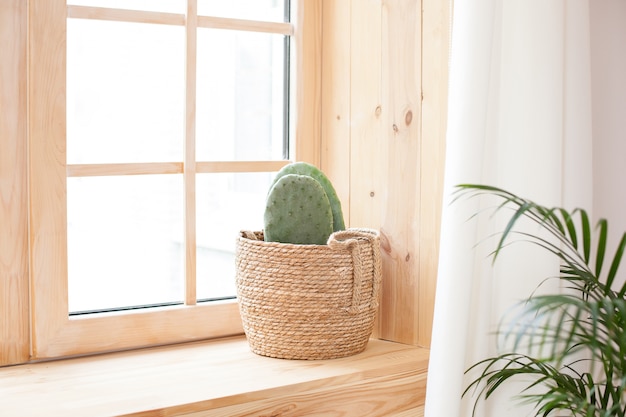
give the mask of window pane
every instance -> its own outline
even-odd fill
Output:
[[[197,160],[283,160],[283,138],[285,115],[286,94],[284,72],[285,39],[283,35],[204,29],[200,29],[198,33],[197,90]]]
[[[186,12],[186,0],[68,0],[68,5],[75,5],[112,8],[149,11],[165,12],[182,14]]]
[[[68,178],[68,266],[69,306],[71,312],[181,301],[183,297],[184,275],[182,175],[138,176]]]
[[[184,28],[173,26],[75,19],[68,19],[67,63],[67,160],[70,164],[135,162],[182,161],[182,142],[184,115]]]
[[[226,1],[220,0],[198,0],[198,14],[204,16],[215,16],[242,19],[257,20],[281,22],[289,20],[285,18],[285,0],[230,0]]]
[[[243,174],[199,174],[197,178],[197,295],[198,299],[208,299],[235,295],[235,269],[234,258],[235,242],[240,230],[262,230],[267,191],[275,174],[271,173],[245,173]]]

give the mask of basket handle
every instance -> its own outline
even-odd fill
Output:
[[[359,245],[360,242],[366,241],[371,245],[378,244],[379,234],[375,230],[354,228],[335,232],[329,237],[327,244],[332,250],[349,250],[351,254],[354,272],[353,292],[351,305],[348,309],[349,314],[355,314],[359,312],[359,308],[363,296],[361,290],[364,277],[364,268]],[[379,279],[381,272],[382,264],[379,250],[373,250],[374,271],[371,304],[372,308],[378,308],[378,296],[380,289],[380,284]]]

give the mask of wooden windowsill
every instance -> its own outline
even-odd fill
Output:
[[[251,353],[244,337],[235,337],[214,341],[203,342],[0,368],[0,416],[11,416],[133,416],[280,416],[331,415],[352,416],[421,416],[424,398],[428,357],[428,350],[395,343],[371,339],[364,353],[345,358],[317,361],[300,361],[266,358]]]

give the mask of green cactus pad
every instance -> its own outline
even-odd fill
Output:
[[[273,186],[281,177],[289,174],[293,174],[309,176],[318,181],[323,188],[327,196],[330,203],[333,217],[333,231],[345,230],[345,224],[340,200],[331,182],[323,172],[313,165],[305,162],[295,162],[285,166],[278,172],[270,189],[270,192]]]
[[[266,208],[264,218],[264,231],[265,241],[298,244],[312,244],[323,245],[327,243],[328,238],[333,231],[333,219],[331,205],[324,189],[317,180],[305,175],[287,174],[277,180],[271,188],[267,198]]]

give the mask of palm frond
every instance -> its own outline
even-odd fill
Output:
[[[594,268],[590,265],[592,261],[591,250],[593,243],[589,214],[583,209],[577,208],[570,212],[565,209],[556,207],[550,208],[541,205],[530,200],[519,197],[512,193],[497,187],[474,184],[460,184],[455,191],[453,201],[457,201],[462,198],[473,198],[486,195],[502,199],[492,210],[493,213],[504,212],[504,208],[512,210],[506,225],[500,234],[500,238],[492,254],[494,262],[513,236],[524,236],[531,242],[551,251],[555,255],[577,269],[583,271],[590,271],[586,274],[585,279],[595,278],[596,283],[591,283],[590,288],[599,289],[605,289],[610,288],[616,276],[623,254],[626,249],[626,232],[624,235],[612,260],[609,273],[601,279],[607,248],[608,224],[607,219],[600,219],[597,224],[597,237]],[[522,218],[532,221],[539,226],[541,231],[547,233],[548,237],[541,236],[537,233],[520,232],[515,229]],[[626,294],[626,284],[619,290]],[[598,288],[597,283],[603,284]]]
[[[598,221],[594,236],[588,213],[580,208],[571,211],[557,207],[549,208],[496,187],[473,184],[463,184],[458,186],[454,200],[489,195],[500,200],[491,210],[492,214],[506,213],[508,218],[491,254],[494,263],[504,248],[510,248],[512,242],[525,242],[533,244],[553,255],[560,262],[559,279],[575,292],[564,294],[533,294],[502,320],[497,334],[510,348],[502,354],[482,360],[469,368],[467,372],[480,371],[464,391],[464,397],[472,390],[477,396],[474,412],[480,398],[488,398],[510,379],[523,377],[527,384],[519,395],[521,401],[534,404],[536,416],[552,416],[555,411],[566,411],[577,417],[626,417],[626,282],[617,291],[612,288],[617,280],[617,274],[626,249],[626,233],[624,233],[612,259],[607,259],[608,222],[604,219]],[[520,230],[520,219],[529,220],[539,227],[534,233],[527,226]],[[608,272],[602,276],[605,262],[609,264]]]

